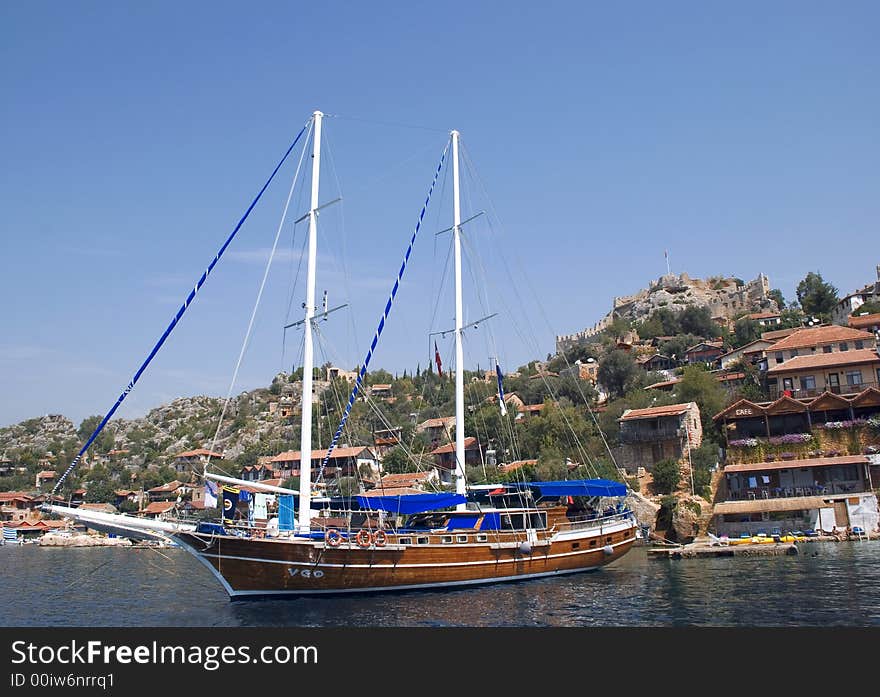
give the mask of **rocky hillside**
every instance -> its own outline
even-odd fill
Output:
[[[686,273],[665,275],[650,283],[648,287],[632,295],[614,298],[611,310],[596,324],[574,334],[556,336],[556,353],[562,353],[609,327],[614,320],[620,318],[628,320],[634,324],[646,320],[659,308],[682,309],[688,306],[705,307],[709,309],[711,316],[730,320],[747,313],[770,310],[777,311],[781,309],[770,295],[769,279],[763,274],[748,282],[733,277],[713,277],[706,279],[692,279]]]
[[[221,398],[197,396],[178,399],[151,410],[145,417],[136,419],[112,419],[86,454],[86,463],[114,463],[133,471],[149,466],[155,468],[170,464],[178,452],[212,446],[223,403]],[[276,379],[273,389],[262,388],[242,393],[230,401],[215,448],[229,459],[234,459],[249,451],[293,448],[298,432],[288,415],[282,416],[278,405],[299,403],[299,384]],[[67,466],[100,421],[100,417],[90,417],[78,425],[62,415],[46,415],[0,429],[0,460],[7,465],[27,467],[30,480],[39,469],[62,469]]]

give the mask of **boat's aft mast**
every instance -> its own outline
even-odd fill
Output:
[[[455,286],[455,428],[456,435],[455,458],[456,493],[464,495],[466,492],[464,429],[464,393],[463,384],[462,307],[461,255],[460,232],[461,221],[460,208],[459,181],[459,132],[454,129],[451,133],[452,141],[453,167],[453,231]],[[465,509],[467,505],[463,503],[458,505],[459,510]]]
[[[300,474],[298,518],[299,533],[306,534],[310,533],[311,503],[311,465],[312,449],[311,445],[313,368],[314,361],[312,335],[312,322],[315,312],[315,290],[317,231],[317,216],[319,189],[321,129],[323,113],[316,110],[313,115],[313,141],[311,195],[309,215],[308,249],[304,334],[303,380],[300,458]]]

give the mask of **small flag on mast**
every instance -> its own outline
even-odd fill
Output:
[[[204,502],[205,508],[216,508],[218,503],[217,492],[217,484],[211,480],[206,480],[205,485]]]
[[[498,393],[500,410],[502,416],[506,416],[507,412],[506,405],[504,399],[504,394],[502,382],[502,372],[499,365],[496,361],[496,372],[498,388]]]
[[[442,364],[439,352],[437,347],[436,340],[435,343],[435,362],[437,366],[438,376],[442,378],[443,374],[442,373]]]

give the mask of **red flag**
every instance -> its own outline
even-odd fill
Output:
[[[442,377],[442,367],[441,369],[442,364],[439,352],[437,347],[436,340],[435,342],[435,362],[437,366],[438,374],[439,377]]]

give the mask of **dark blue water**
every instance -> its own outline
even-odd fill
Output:
[[[649,558],[644,548],[634,548],[627,556],[598,571],[565,577],[454,590],[324,598],[230,601],[220,585],[205,568],[181,549],[81,548],[44,548],[34,545],[0,547],[0,585],[4,590],[4,602],[0,604],[0,626],[171,626],[432,627],[549,626],[553,627],[614,626],[875,626],[880,626],[880,542],[804,543],[799,556],[718,558],[670,560]]]

